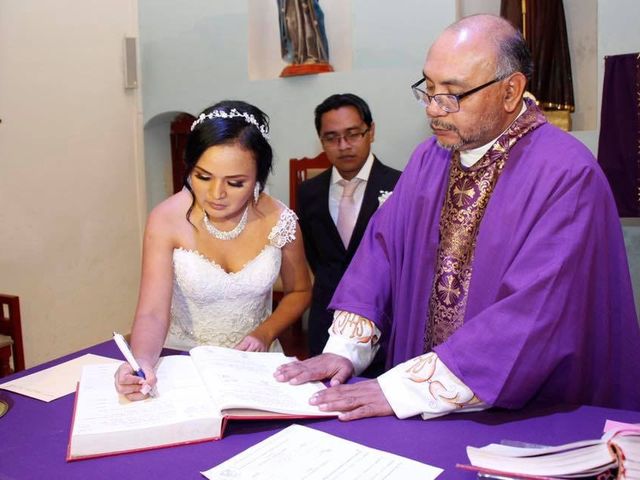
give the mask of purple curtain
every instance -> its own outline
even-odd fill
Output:
[[[605,68],[602,101],[598,155],[598,160],[610,183],[620,217],[640,217],[640,54],[632,53],[605,57]]]
[[[536,98],[542,108],[574,111],[575,107],[569,46],[563,4],[562,0],[514,0],[501,0],[501,15],[522,31],[532,55],[534,70],[528,89]],[[525,8],[524,29],[523,27],[522,8],[524,2]]]

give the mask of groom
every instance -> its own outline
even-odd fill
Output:
[[[333,166],[317,176],[302,183],[297,192],[299,221],[303,235],[306,255],[315,277],[309,317],[309,348],[311,356],[320,354],[329,337],[328,330],[332,322],[333,313],[326,310],[337,286],[359,245],[370,219],[380,204],[380,197],[393,190],[401,172],[384,165],[371,153],[371,145],[374,141],[375,127],[369,107],[363,99],[351,93],[331,95],[315,108],[315,125],[325,153]],[[376,372],[371,368],[368,372],[375,376]]]

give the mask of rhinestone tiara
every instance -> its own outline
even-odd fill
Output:
[[[202,113],[191,125],[191,131],[193,131],[196,126],[208,119],[219,118],[231,118],[242,117],[246,123],[254,125],[260,132],[265,139],[269,139],[268,127],[264,124],[260,124],[256,119],[254,115],[246,112],[241,112],[234,108],[228,112],[221,110],[214,110],[206,114]]]

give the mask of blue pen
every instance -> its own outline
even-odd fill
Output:
[[[119,348],[119,349],[137,376],[145,380],[147,379],[143,371],[135,359],[126,341],[122,335],[115,332],[113,332],[113,338]]]

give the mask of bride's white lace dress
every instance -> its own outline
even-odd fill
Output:
[[[272,288],[279,274],[282,258],[282,247],[295,239],[296,217],[293,211],[284,207],[276,224],[271,231],[264,249],[238,272],[228,273],[220,266],[196,251],[177,248],[173,253],[174,278],[169,331],[165,343],[166,347],[181,350],[187,350],[199,345],[211,345],[233,347],[270,315],[272,306]],[[277,340],[272,343],[270,350],[282,350]]]

